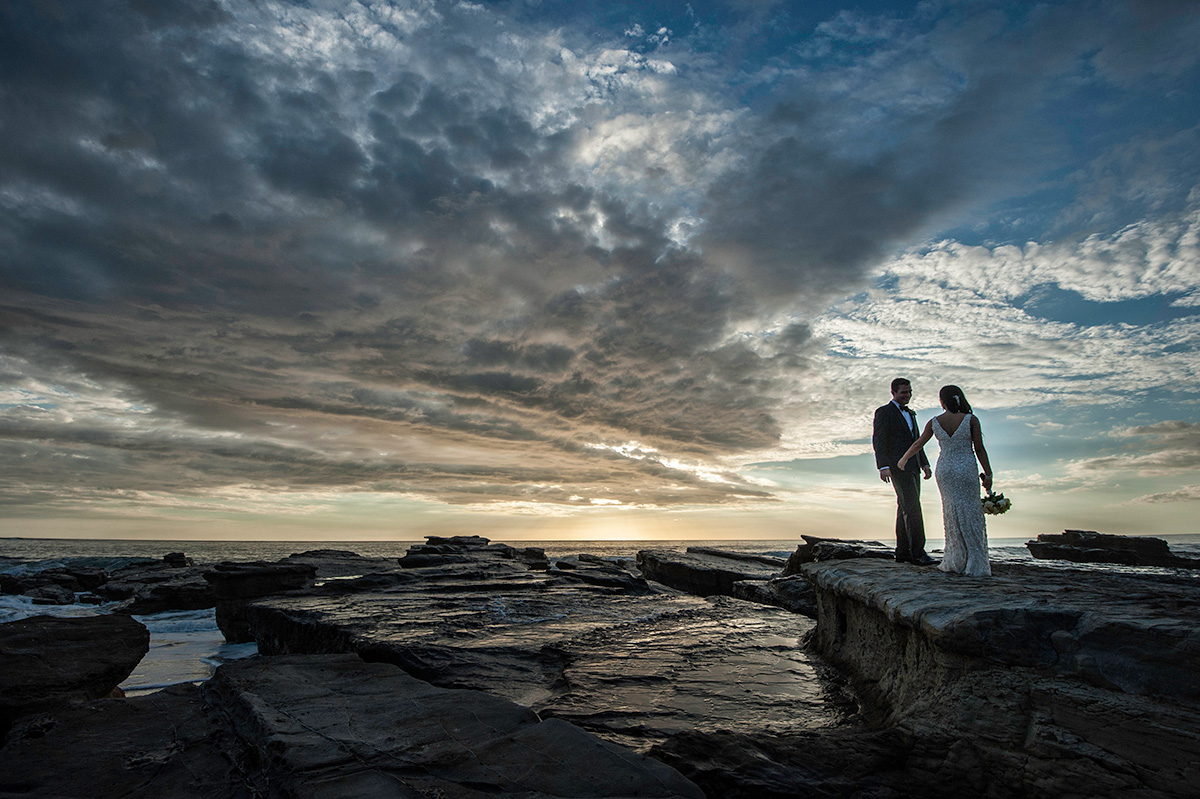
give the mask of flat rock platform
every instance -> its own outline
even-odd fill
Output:
[[[702,598],[665,589],[643,594],[578,580],[578,572],[530,571],[514,563],[487,566],[435,566],[406,569],[409,581],[370,590],[340,592],[337,585],[306,595],[254,599],[246,609],[246,618],[262,654],[354,653],[368,661],[390,663],[439,687],[480,689],[530,708],[543,717],[563,718],[603,738],[643,750],[682,730],[786,730],[819,728],[840,723],[847,713],[829,695],[839,689],[822,675],[829,670],[801,645],[815,623],[791,612],[723,597]]]

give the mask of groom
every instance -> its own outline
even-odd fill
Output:
[[[924,552],[925,538],[920,499],[920,481],[918,477],[918,465],[926,480],[932,477],[929,462],[923,450],[918,451],[917,457],[910,459],[905,470],[900,470],[896,464],[919,435],[915,414],[907,407],[913,393],[910,380],[897,377],[891,384],[892,401],[875,410],[873,433],[873,446],[880,477],[883,481],[891,483],[897,496],[898,508],[896,526],[896,540],[895,561],[929,565],[937,562]]]

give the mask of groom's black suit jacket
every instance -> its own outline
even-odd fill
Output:
[[[878,469],[888,467],[893,470],[897,470],[897,463],[918,436],[913,431],[916,426],[915,414],[911,428],[903,413],[895,403],[889,402],[875,410],[872,441]],[[908,463],[905,471],[913,472],[930,465],[922,448]]]

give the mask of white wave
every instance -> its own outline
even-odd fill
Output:
[[[116,603],[106,603],[101,605],[83,604],[57,605],[47,605],[35,604],[31,598],[21,595],[0,595],[0,623],[9,622],[36,616],[73,617],[93,616],[107,613]]]
[[[152,635],[163,635],[193,633],[219,633],[214,610],[211,608],[198,610],[164,611],[159,613],[133,616],[133,618],[145,625],[150,631]]]

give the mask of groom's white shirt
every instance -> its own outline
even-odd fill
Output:
[[[916,435],[917,433],[915,413],[911,414],[906,412],[905,411],[894,398],[891,402],[901,413],[908,423],[911,431]]]

